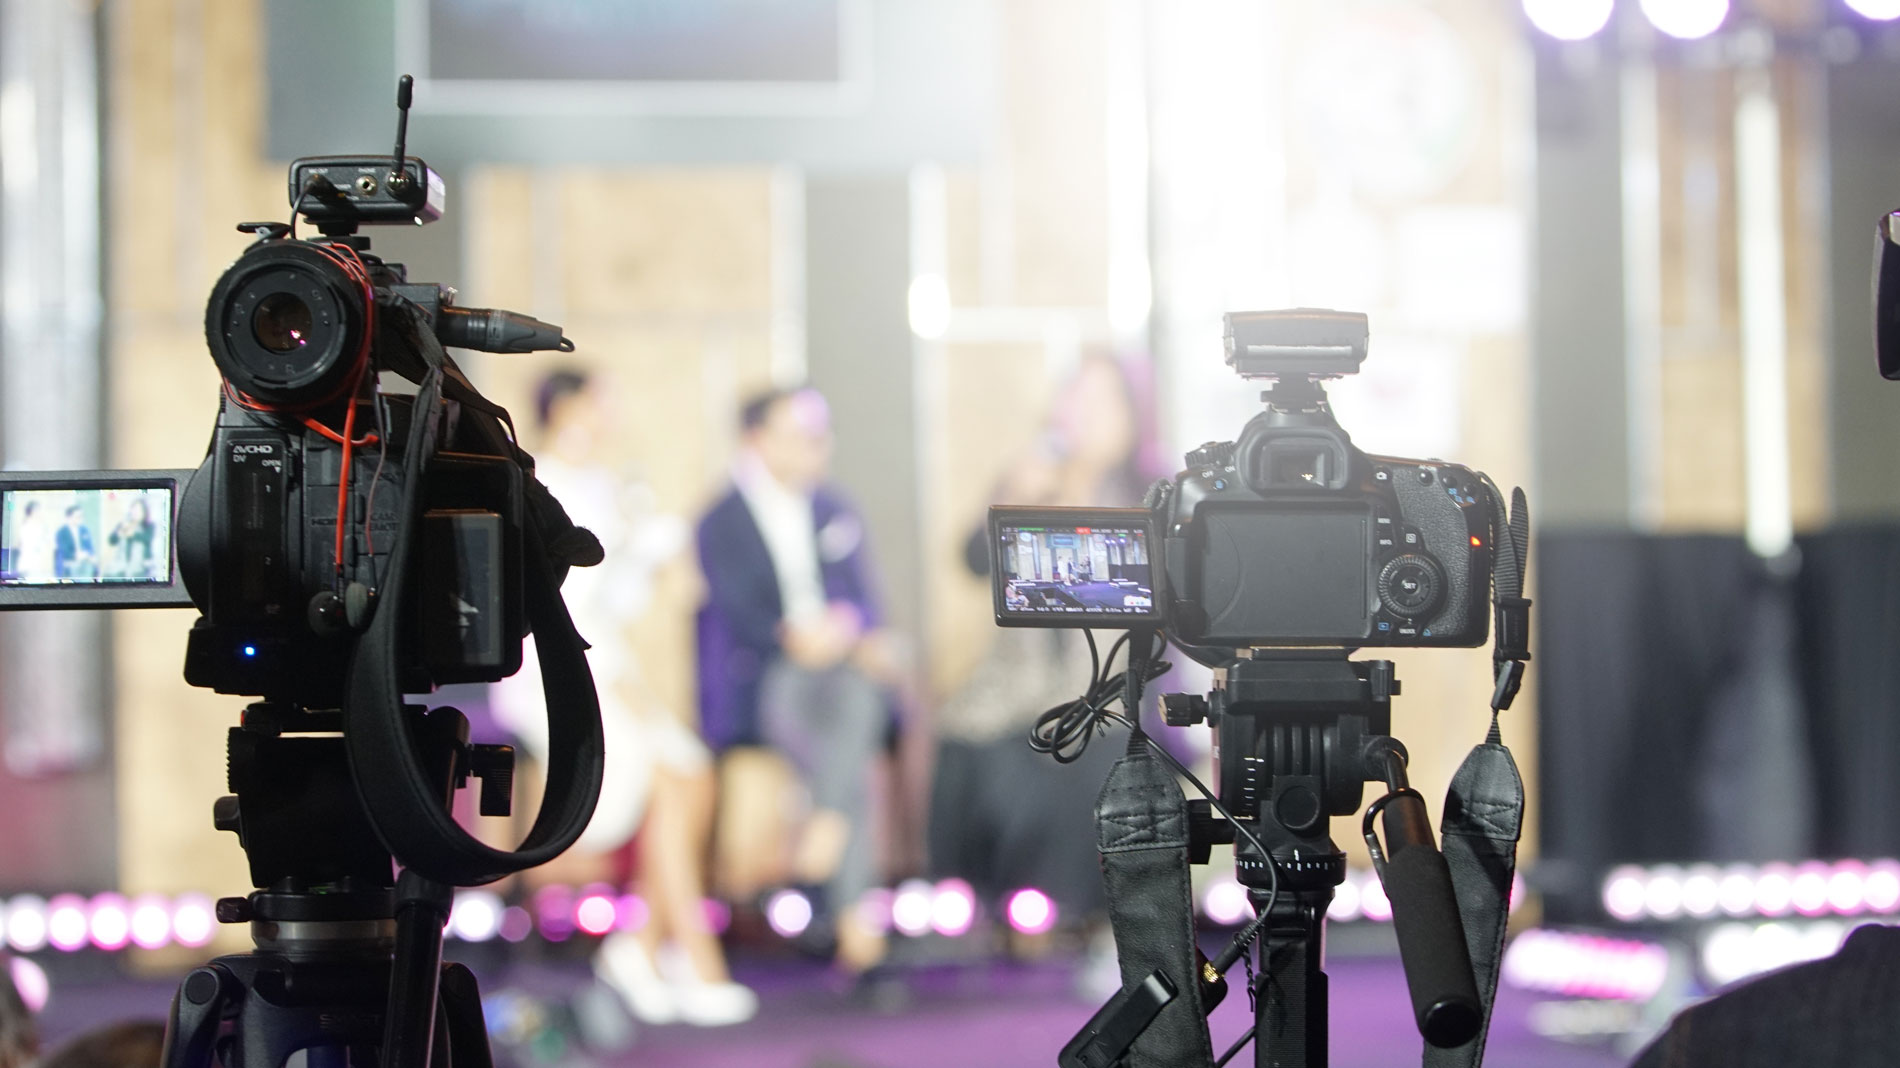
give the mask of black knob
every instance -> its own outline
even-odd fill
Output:
[[[1205,697],[1197,694],[1174,693],[1162,695],[1162,708],[1165,722],[1172,726],[1181,727],[1194,726],[1206,720],[1208,706]]]
[[[217,900],[215,907],[215,915],[218,922],[227,924],[246,923],[254,917],[251,902],[245,897],[227,897]]]
[[[219,797],[214,803],[213,821],[216,830],[241,834],[241,816],[239,798],[233,795]]]
[[[1442,568],[1437,561],[1424,554],[1410,553],[1395,557],[1386,564],[1380,574],[1377,585],[1378,594],[1385,607],[1394,614],[1409,619],[1428,618],[1441,602],[1446,584]]]
[[[1232,462],[1235,452],[1235,446],[1233,442],[1210,441],[1203,444],[1187,453],[1185,458],[1188,468],[1209,468],[1222,469]]]

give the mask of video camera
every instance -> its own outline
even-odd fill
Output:
[[[384,1064],[424,1064],[444,1041],[471,1063],[486,1063],[486,1035],[473,974],[440,958],[454,886],[474,886],[549,861],[579,838],[593,812],[604,767],[598,699],[584,651],[558,591],[568,567],[600,563],[602,548],[537,481],[505,410],[482,397],[446,352],[448,346],[503,352],[573,349],[559,328],[513,312],[459,307],[453,288],[409,279],[403,266],[374,256],[360,226],[429,223],[440,216],[446,190],[439,176],[404,150],[412,80],[404,76],[397,94],[401,117],[394,155],[303,157],[289,168],[291,222],[240,223],[255,239],[214,286],[206,309],[206,340],[223,385],[208,453],[198,469],[0,475],[0,608],[195,606],[200,614],[189,635],[184,676],[192,685],[257,697],[227,736],[229,792],[213,805],[214,826],[240,836],[256,890],[218,903],[220,922],[250,922],[255,952],[218,957],[187,975],[172,1006],[164,1061],[173,1068],[220,1063],[283,1064],[294,1050],[328,1049],[339,1062],[377,1049]],[[452,816],[454,792],[478,778],[483,816],[510,815],[513,754],[508,746],[471,744],[467,720],[454,708],[426,709],[405,699],[448,682],[497,681],[519,669],[525,634],[533,632],[549,714],[550,755],[539,814],[518,849],[495,849],[468,832]],[[317,227],[320,237],[297,239],[298,221]]]
[[[991,508],[989,528],[1000,564],[993,569],[996,623],[1003,626],[1163,628],[1177,644],[1207,651],[1256,646],[1477,646],[1488,634],[1493,533],[1501,505],[1484,474],[1444,461],[1371,456],[1356,448],[1334,417],[1320,383],[1357,370],[1366,353],[1368,329],[1364,314],[1298,309],[1225,315],[1226,361],[1242,378],[1278,380],[1262,397],[1267,406],[1232,442],[1209,442],[1187,454],[1185,471],[1153,488],[1145,509]]]

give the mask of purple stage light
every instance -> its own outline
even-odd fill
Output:
[[[768,900],[765,911],[768,925],[783,938],[796,938],[807,930],[813,918],[813,906],[809,899],[797,890],[785,889],[776,892]]]
[[[888,934],[893,925],[894,894],[889,888],[875,887],[866,891],[854,905],[860,922],[865,928],[880,935]]]
[[[448,934],[467,942],[485,942],[495,937],[498,932],[503,905],[501,898],[492,891],[474,889],[462,891],[455,896],[447,926]]]
[[[1030,935],[1046,933],[1055,926],[1057,919],[1057,910],[1054,902],[1045,893],[1033,888],[1025,888],[1015,892],[1008,900],[1006,915],[1011,927],[1020,933]]]
[[[571,888],[563,886],[546,886],[535,892],[532,899],[532,906],[535,923],[545,939],[556,942],[563,941],[574,933],[574,922],[575,894]]]
[[[1865,886],[1866,866],[1858,861],[1848,860],[1839,862],[1832,867],[1827,878],[1827,903],[1830,910],[1839,915],[1858,915],[1865,907]]]
[[[1900,865],[1894,861],[1882,859],[1869,864],[1863,885],[1864,897],[1867,908],[1875,913],[1888,913],[1900,905]]]
[[[1252,912],[1245,887],[1232,878],[1221,878],[1208,887],[1203,897],[1203,912],[1210,921],[1221,926],[1236,926],[1251,918]]]
[[[1891,21],[1900,17],[1900,0],[1846,0],[1847,6],[1862,17],[1875,21]]]
[[[27,1009],[36,1014],[43,1011],[50,997],[50,981],[44,969],[36,962],[23,957],[14,957],[8,963],[9,974]]]
[[[1720,872],[1708,864],[1690,867],[1684,876],[1681,887],[1681,899],[1682,911],[1691,917],[1704,918],[1714,915],[1720,904]]]
[[[615,919],[615,904],[611,897],[601,894],[588,894],[580,899],[575,908],[574,923],[582,932],[595,936],[602,936],[613,930]]]
[[[716,935],[723,935],[730,927],[732,920],[732,910],[725,902],[711,898],[704,898],[701,903],[703,914],[710,930]]]
[[[1328,919],[1339,922],[1353,921],[1362,917],[1361,906],[1363,893],[1361,880],[1350,875],[1336,888],[1334,897],[1327,910]]]
[[[900,933],[912,937],[921,936],[930,930],[933,909],[934,889],[930,884],[922,880],[907,880],[899,886],[892,900],[891,913],[892,924]]]
[[[615,928],[622,931],[635,932],[642,930],[650,919],[650,909],[640,896],[628,893],[620,895],[615,902]]]
[[[89,927],[85,900],[76,894],[60,894],[49,900],[47,906],[47,940],[50,945],[64,952],[73,952],[85,946],[88,940]]]
[[[25,894],[14,897],[8,904],[6,914],[6,929],[7,943],[19,952],[33,952],[44,948],[47,943],[47,932],[46,901],[36,895]]]
[[[1808,862],[1799,866],[1794,873],[1790,885],[1790,899],[1795,911],[1804,916],[1814,917],[1826,914],[1830,910],[1828,897],[1830,871],[1827,865],[1817,862]]]
[[[1360,910],[1363,917],[1376,922],[1385,922],[1390,920],[1392,916],[1391,904],[1382,884],[1377,878],[1366,878],[1362,885],[1360,903]]]
[[[1668,976],[1669,954],[1663,946],[1638,941],[1612,939],[1589,935],[1533,929],[1515,937],[1505,952],[1501,974],[1507,983],[1522,989],[1568,996],[1628,1000],[1648,1000],[1661,990]]]
[[[1699,39],[1713,33],[1722,26],[1729,12],[1729,0],[1640,0],[1640,5],[1645,15],[1655,28],[1672,37],[1685,40]]]
[[[1593,36],[1602,30],[1609,20],[1613,6],[1612,0],[1523,0],[1523,7],[1527,17],[1538,29],[1555,38],[1567,41],[1580,41]]]
[[[1745,865],[1736,865],[1725,870],[1717,883],[1717,903],[1720,910],[1727,915],[1738,917],[1753,913],[1755,897],[1755,874],[1753,869]]]
[[[171,919],[172,933],[175,941],[181,945],[194,948],[208,944],[214,937],[216,925],[213,902],[203,894],[187,894],[179,896],[174,903]]]
[[[132,944],[143,949],[159,949],[170,943],[171,937],[171,922],[170,911],[165,900],[157,894],[142,895],[132,902],[129,917],[129,933]]]
[[[1614,869],[1606,879],[1603,888],[1602,899],[1605,910],[1613,917],[1626,922],[1636,920],[1644,914],[1646,901],[1647,878],[1642,869],[1630,866]]]
[[[89,916],[89,936],[94,947],[109,951],[116,951],[124,948],[130,940],[130,915],[128,902],[120,894],[104,893],[94,897],[90,903]]]
[[[1772,863],[1763,866],[1756,877],[1754,890],[1756,912],[1764,916],[1775,917],[1787,915],[1793,905],[1792,895],[1793,871],[1785,864]]]
[[[1655,868],[1650,872],[1643,891],[1643,912],[1654,918],[1667,920],[1675,918],[1682,913],[1683,875],[1677,867],[1665,865]]]
[[[975,916],[975,893],[968,883],[959,879],[946,879],[937,884],[933,893],[931,912],[931,927],[940,935],[947,937],[960,937],[971,929]]]
[[[534,928],[533,920],[528,910],[520,906],[511,906],[503,910],[498,925],[498,933],[503,940],[512,943],[518,943],[529,937]]]

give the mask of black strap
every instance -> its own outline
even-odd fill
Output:
[[[429,369],[422,379],[405,448],[402,514],[391,549],[388,577],[379,593],[375,617],[357,644],[345,697],[345,738],[356,787],[381,842],[401,865],[433,880],[454,885],[479,885],[551,860],[578,839],[591,818],[599,792],[604,762],[599,703],[581,640],[562,601],[541,524],[531,515],[524,525],[523,607],[536,643],[549,721],[549,763],[546,790],[531,831],[517,850],[499,850],[480,841],[457,824],[418,759],[400,684],[402,634],[415,534],[421,521],[421,487],[442,414],[444,369],[450,362],[429,329],[407,332]]]
[[[1143,732],[1134,730],[1127,754],[1112,767],[1096,803],[1098,841],[1111,924],[1125,990],[1143,984],[1153,972],[1161,972],[1174,990],[1182,992],[1162,1007],[1131,1047],[1123,1064],[1131,1068],[1212,1068],[1213,1054],[1206,1016],[1200,996],[1189,862],[1189,811],[1176,777],[1149,752]]]
[[[1472,1041],[1453,1048],[1424,1047],[1425,1068],[1474,1068],[1481,1063],[1495,1000],[1525,800],[1522,781],[1510,751],[1502,743],[1497,713],[1511,705],[1530,655],[1528,644],[1530,601],[1523,596],[1529,537],[1528,507],[1522,489],[1514,489],[1508,514],[1500,490],[1485,479],[1494,512],[1494,576],[1497,613],[1494,660],[1496,674],[1490,726],[1485,743],[1474,748],[1454,776],[1448,790],[1441,825],[1441,848],[1450,872],[1484,1015],[1483,1024]]]

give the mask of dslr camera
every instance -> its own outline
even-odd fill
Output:
[[[1152,488],[1143,509],[991,508],[995,620],[1005,626],[1163,629],[1183,649],[1226,650],[1243,647],[1478,646],[1488,638],[1493,533],[1504,506],[1486,475],[1443,461],[1369,455],[1354,446],[1331,412],[1322,382],[1358,371],[1367,351],[1368,321],[1361,313],[1297,309],[1228,313],[1223,320],[1227,364],[1244,379],[1271,381],[1262,410],[1233,441],[1209,442],[1186,454],[1186,470]]]

